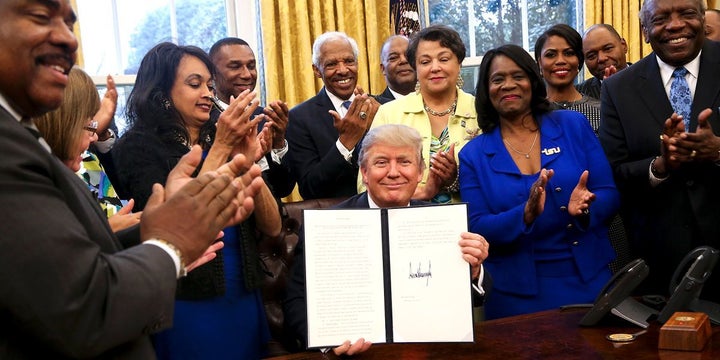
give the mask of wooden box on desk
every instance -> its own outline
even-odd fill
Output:
[[[698,312],[675,312],[665,324],[661,327],[658,347],[662,349],[692,351],[701,351],[712,335],[712,331],[708,316],[704,313]]]

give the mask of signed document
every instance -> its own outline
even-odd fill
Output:
[[[348,339],[354,341],[361,337],[374,343],[411,342],[473,342],[472,295],[469,266],[463,259],[458,243],[462,231],[467,231],[467,208],[465,204],[453,204],[383,209],[330,209],[304,210],[304,217],[308,327],[308,347],[335,347]]]

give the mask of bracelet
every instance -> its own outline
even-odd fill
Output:
[[[456,176],[453,182],[454,183],[452,183],[444,188],[445,191],[451,193],[455,193],[459,191],[459,171],[457,171],[456,174]]]

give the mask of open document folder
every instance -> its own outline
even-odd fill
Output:
[[[304,210],[304,217],[308,327],[308,347],[325,347],[336,346],[347,340],[354,341],[361,337],[374,343],[411,342],[473,342],[472,297],[469,265],[463,260],[458,242],[463,231],[467,231],[467,204],[442,205],[381,209],[330,209]]]

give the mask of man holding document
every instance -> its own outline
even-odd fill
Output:
[[[352,355],[366,351],[373,342],[473,342],[472,303],[480,304],[490,281],[483,274],[482,263],[488,256],[488,242],[480,235],[467,232],[467,217],[465,204],[430,206],[424,202],[410,200],[423,174],[422,139],[416,130],[404,125],[390,124],[371,129],[364,138],[358,161],[367,191],[352,197],[332,209],[309,210],[304,213],[304,231],[297,246],[285,303],[285,323],[304,347],[332,347],[336,355]],[[360,337],[353,344],[354,334]]]

